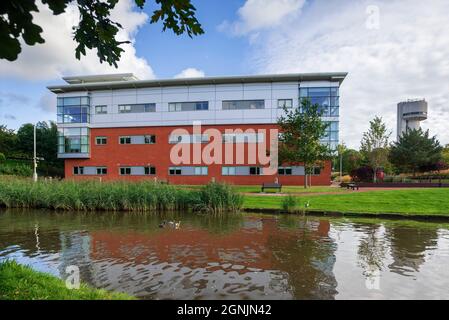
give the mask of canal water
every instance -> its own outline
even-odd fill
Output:
[[[354,218],[335,218],[255,215],[249,214],[223,216],[219,217],[193,214],[169,214],[91,213],[81,214],[38,211],[0,211],[0,260],[11,259],[65,279],[74,267],[79,268],[81,280],[94,287],[126,292],[145,299],[403,299],[449,299],[449,224],[444,223]],[[179,229],[172,225],[171,221],[180,222]]]

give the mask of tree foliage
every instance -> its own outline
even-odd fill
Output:
[[[435,136],[431,137],[430,138],[428,130],[424,132],[421,128],[414,130],[410,130],[400,136],[398,141],[392,144],[389,158],[390,162],[403,172],[413,172],[413,174],[426,168],[436,165],[442,159],[442,151],[443,149]]]
[[[304,99],[301,103],[301,107],[296,109],[289,109],[284,106],[284,115],[278,119],[278,124],[280,128],[281,134],[279,146],[279,163],[297,164],[302,163],[305,168],[305,173],[309,174],[314,166],[318,165],[323,160],[331,158],[331,151],[328,146],[324,144],[320,141],[325,135],[328,124],[322,121],[318,104],[312,105],[309,99]],[[305,179],[304,186],[307,187],[307,179]]]
[[[370,122],[370,127],[368,131],[364,133],[361,142],[361,153],[364,157],[371,168],[376,172],[378,168],[388,166],[389,143],[389,139],[391,135],[391,131],[388,131],[386,124],[383,122],[382,118],[377,116],[372,120]],[[376,174],[374,174],[373,177],[374,182],[376,182]]]
[[[37,157],[44,159],[39,162],[38,171],[42,174],[53,176],[61,176],[63,173],[63,161],[57,158],[57,136],[58,134],[56,122],[38,122],[36,125],[36,133]],[[5,126],[0,126],[0,153],[4,154],[6,158],[15,159],[23,166],[23,161],[30,164],[33,157],[34,149],[34,125],[29,123],[23,125],[15,132]]]
[[[86,49],[96,49],[98,57],[101,63],[105,62],[116,67],[124,50],[121,45],[130,42],[117,40],[117,33],[122,26],[118,22],[111,20],[110,15],[119,0],[40,0],[43,4],[48,6],[55,16],[65,12],[69,4],[77,5],[80,15],[79,25],[73,27],[74,33],[73,38],[77,44],[75,55],[77,59],[86,54]],[[41,35],[43,30],[40,26],[34,23],[32,13],[39,11],[37,4],[38,0],[1,0],[0,5],[0,59],[6,59],[12,61],[17,59],[21,51],[21,39],[27,45],[32,46],[38,43],[44,43],[45,39]],[[176,35],[186,34],[190,36],[204,34],[203,30],[195,15],[196,11],[190,0],[153,0],[159,8],[154,11],[150,21],[152,23],[162,22],[164,31],[171,28]],[[137,6],[143,10],[146,0],[134,0]]]

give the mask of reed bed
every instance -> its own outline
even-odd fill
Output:
[[[110,182],[88,181],[39,181],[35,183],[28,179],[6,178],[8,179],[0,179],[0,206],[10,208],[41,208],[57,210],[98,211],[169,211],[192,210],[209,213],[236,212],[242,207],[243,199],[231,186],[218,183],[210,183],[198,189],[188,189],[156,182]]]

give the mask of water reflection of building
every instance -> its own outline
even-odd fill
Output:
[[[97,281],[96,285],[110,289],[129,290],[131,282],[135,294],[168,298],[217,297],[221,294],[245,298],[318,298],[330,299],[335,296],[337,283],[333,274],[335,245],[328,235],[330,226],[327,220],[318,221],[294,228],[279,228],[278,222],[273,219],[257,219],[244,222],[244,228],[221,235],[213,234],[203,229],[163,230],[155,234],[133,233],[119,234],[106,231],[92,232],[92,259],[96,261],[95,268],[102,273],[107,281]],[[128,283],[128,288],[123,288],[122,283]]]

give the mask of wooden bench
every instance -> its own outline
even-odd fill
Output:
[[[347,189],[358,190],[359,190],[359,185],[358,185],[355,183],[351,183],[347,184]]]
[[[263,183],[261,189],[262,192],[265,192],[265,189],[278,189],[276,190],[281,191],[282,187],[282,185],[278,183]]]

